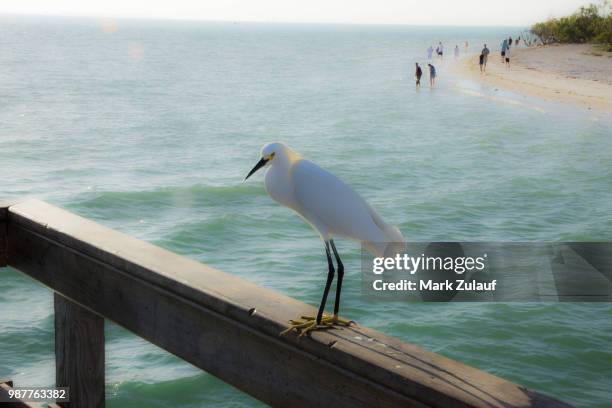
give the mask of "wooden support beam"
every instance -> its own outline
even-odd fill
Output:
[[[117,323],[154,344],[273,406],[309,407],[313,406],[458,407],[506,408],[517,407],[568,407],[564,403],[476,369],[359,325],[348,328],[314,332],[310,338],[298,339],[295,334],[279,337],[289,320],[301,314],[315,314],[313,307],[228,274],[109,229],[40,201],[28,201],[10,207],[8,217],[8,263],[82,306]]]
[[[103,408],[105,404],[105,374],[104,319],[81,306],[56,293],[54,297],[55,319],[55,349],[56,371],[56,386],[61,387],[69,387],[70,403],[60,403],[60,406],[73,407]]]

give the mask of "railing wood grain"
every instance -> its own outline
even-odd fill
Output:
[[[56,382],[56,387],[71,387],[70,403],[60,403],[59,406],[80,406],[96,408],[103,408],[105,404],[105,373],[104,318],[103,318],[56,293],[54,294]]]

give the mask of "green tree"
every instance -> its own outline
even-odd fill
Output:
[[[544,44],[549,44],[554,42],[565,43],[574,43],[597,42],[607,44],[612,44],[612,21],[611,4],[608,0],[604,0],[599,5],[593,4],[581,7],[578,11],[568,16],[558,18],[553,18],[546,21],[537,23],[532,26],[530,31],[534,35]]]

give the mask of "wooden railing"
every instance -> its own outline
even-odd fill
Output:
[[[329,406],[430,407],[561,407],[566,404],[479,370],[361,326],[315,332],[309,337],[298,339],[295,333],[279,338],[289,319],[299,315],[316,313],[314,308],[297,300],[257,286],[244,280],[115,231],[40,201],[30,200],[0,207],[0,266],[8,265],[30,276],[55,292],[55,348],[57,386],[70,387],[71,407],[104,407],[104,319],[109,319],[141,337],[270,405],[285,407]]]

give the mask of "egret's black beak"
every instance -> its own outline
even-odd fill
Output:
[[[244,180],[246,181],[249,177],[265,165],[269,160],[269,159],[262,158],[251,170],[245,178]]]

